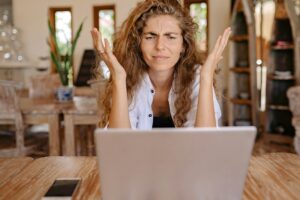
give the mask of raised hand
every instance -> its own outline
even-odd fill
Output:
[[[105,62],[109,69],[113,80],[120,80],[120,78],[126,78],[126,73],[124,69],[115,56],[112,52],[110,45],[107,39],[104,39],[104,44],[102,41],[102,34],[95,28],[94,27],[92,31],[91,29],[91,33],[93,41],[94,48],[98,51],[97,52],[103,61]]]
[[[208,56],[206,61],[202,67],[201,72],[201,78],[213,78],[214,72],[216,68],[218,63],[223,59],[222,54],[228,42],[229,37],[231,33],[231,28],[229,27],[225,29],[224,33],[220,36],[219,36],[212,52]]]

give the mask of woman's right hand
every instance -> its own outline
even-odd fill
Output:
[[[91,36],[92,34],[94,48],[96,49],[98,54],[100,55],[101,59],[105,62],[109,69],[112,77],[112,80],[122,80],[122,78],[125,78],[126,80],[126,73],[123,67],[119,62],[115,56],[112,52],[110,45],[107,39],[104,39],[104,44],[102,41],[102,34],[95,28],[94,27],[92,31],[91,29]]]

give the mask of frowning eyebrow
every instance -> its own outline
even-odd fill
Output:
[[[162,34],[167,36],[171,35],[180,35],[180,33],[176,32],[169,32]],[[160,35],[154,32],[150,32],[152,31],[148,32],[144,32],[143,35],[150,35],[155,36]]]

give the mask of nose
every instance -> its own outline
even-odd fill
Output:
[[[165,48],[165,44],[163,38],[164,37],[157,37],[156,44],[156,49],[159,50],[163,50]]]

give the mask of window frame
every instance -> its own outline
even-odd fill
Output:
[[[99,5],[93,6],[93,27],[97,28],[99,31],[99,12],[103,10],[113,10],[114,14],[114,30],[116,33],[116,12],[115,5],[113,4],[109,5]]]
[[[72,7],[50,7],[48,10],[50,23],[52,27],[53,27],[55,32],[56,32],[55,15],[56,12],[65,11],[69,11],[71,14],[71,42],[73,39],[73,18]],[[55,66],[53,62],[50,63],[52,63],[51,66],[51,72],[56,72],[56,70]],[[72,66],[73,70],[72,68],[73,74],[74,76],[74,66]],[[51,39],[49,42],[53,42]],[[72,59],[74,59],[73,57]]]
[[[189,11],[190,9],[190,5],[194,3],[206,3],[207,7],[207,11],[206,18],[207,22],[206,35],[206,50],[205,54],[208,54],[209,50],[209,0],[184,0],[184,7],[188,9]]]

